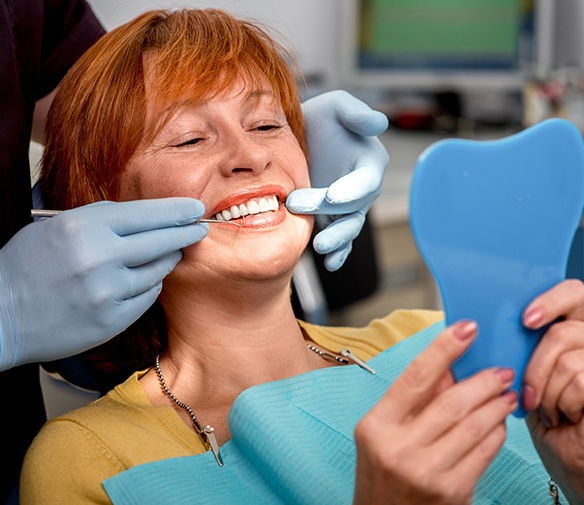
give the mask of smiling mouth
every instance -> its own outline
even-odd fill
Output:
[[[279,208],[278,198],[275,195],[270,197],[264,197],[250,200],[244,203],[238,205],[234,205],[229,208],[217,213],[212,218],[219,221],[229,221],[249,216],[253,216],[265,213],[276,212]]]

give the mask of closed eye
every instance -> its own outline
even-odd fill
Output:
[[[274,124],[266,124],[268,125],[263,125],[256,128],[257,131],[269,131],[282,128],[282,126]]]
[[[172,147],[180,147],[192,145],[196,145],[197,144],[203,140],[203,138],[193,138],[182,142],[181,142],[177,144],[173,144]]]

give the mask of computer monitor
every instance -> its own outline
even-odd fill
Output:
[[[344,19],[343,50],[344,76],[350,85],[400,90],[407,89],[434,91],[503,90],[519,90],[533,52],[533,2],[526,0],[344,0],[342,15]]]

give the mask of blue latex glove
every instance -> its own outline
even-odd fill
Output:
[[[170,273],[182,257],[181,248],[201,240],[208,232],[208,224],[192,224],[204,214],[202,202],[188,198],[167,199],[120,202],[100,202],[64,212],[55,217],[30,224],[18,232],[0,251],[0,370],[31,362],[54,360],[81,352],[104,342],[125,329],[145,312],[156,299],[161,290],[163,277]]]
[[[286,204],[291,212],[301,214],[317,214],[317,225],[326,228],[316,235],[313,245],[317,252],[325,255],[325,266],[330,272],[340,268],[351,251],[353,241],[359,234],[365,221],[365,215],[381,192],[382,182],[389,160],[389,155],[377,136],[387,129],[388,121],[385,115],[372,109],[364,103],[346,92],[337,90],[322,94],[303,103],[302,107],[306,125],[306,133],[311,165],[310,170],[312,188],[296,190],[289,195]]]

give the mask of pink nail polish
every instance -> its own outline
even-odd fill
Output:
[[[533,387],[529,385],[525,385],[523,389],[522,398],[523,396],[523,405],[525,409],[529,411],[534,409],[536,406],[536,395],[535,391]]]
[[[513,381],[514,375],[515,375],[513,370],[511,369],[505,368],[501,368],[496,371],[496,375],[497,375],[502,384],[509,384]]]
[[[517,403],[518,397],[517,393],[514,391],[506,391],[502,396],[507,400],[509,404],[513,404]]]
[[[529,310],[524,317],[524,324],[528,327],[533,328],[537,328],[543,319],[543,311],[538,308]]]
[[[465,341],[473,337],[476,333],[477,328],[477,324],[473,321],[464,321],[466,322],[461,322],[457,324],[454,330],[456,337],[463,341]]]

